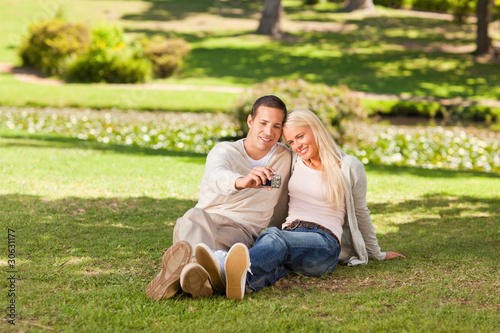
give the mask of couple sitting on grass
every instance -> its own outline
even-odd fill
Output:
[[[367,182],[363,164],[356,158],[341,151],[316,115],[306,109],[296,109],[287,114],[286,106],[278,97],[270,95],[259,98],[254,104],[247,121],[249,128],[246,138],[235,142],[223,142],[216,145],[208,155],[197,205],[177,220],[173,235],[174,244],[163,255],[161,272],[146,287],[147,296],[156,300],[171,298],[181,289],[195,297],[208,296],[217,291],[232,299],[243,299],[245,293],[256,292],[274,284],[288,273],[296,272],[309,276],[319,276],[330,273],[336,268],[338,260],[348,265],[366,264],[369,257],[380,260],[404,257],[396,252],[381,252],[366,203]],[[281,175],[281,186],[277,188],[262,187],[263,183],[275,175]],[[291,150],[278,142],[282,133]]]

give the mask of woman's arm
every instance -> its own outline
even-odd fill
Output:
[[[381,251],[370,215],[370,211],[368,209],[366,200],[367,186],[367,181],[364,166],[359,160],[356,160],[357,163],[353,163],[352,168],[353,172],[352,179],[352,191],[358,227],[362,235],[369,256],[378,260],[391,259],[404,256],[398,253],[391,251],[385,253]]]

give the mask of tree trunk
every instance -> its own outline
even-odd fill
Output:
[[[344,2],[345,6],[344,10],[348,12],[349,12],[362,9],[368,11],[372,11],[375,9],[374,5],[373,0],[345,0]]]
[[[478,0],[476,9],[477,17],[477,33],[476,42],[477,48],[474,53],[477,55],[481,55],[490,54],[492,51],[492,45],[491,40],[488,34],[488,26],[491,20],[491,15],[489,9],[490,4],[492,0]]]
[[[264,0],[264,5],[260,22],[257,32],[259,34],[266,35],[270,35],[274,37],[278,37],[281,35],[280,24],[280,18],[282,10],[281,0]]]

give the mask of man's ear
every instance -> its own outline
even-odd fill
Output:
[[[249,129],[250,129],[253,122],[253,120],[251,114],[249,114],[247,118],[247,124]]]

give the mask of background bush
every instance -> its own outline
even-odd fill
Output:
[[[119,27],[108,25],[101,25],[92,30],[92,42],[86,52],[82,54],[69,66],[67,76],[67,81],[84,82],[134,83],[146,82],[151,76],[152,68],[151,62],[139,56],[138,52],[125,44],[124,39],[123,32]]]
[[[23,66],[33,67],[41,70],[44,74],[65,77],[67,81],[76,82],[140,83],[146,81],[152,77],[165,78],[170,76],[178,70],[182,64],[182,59],[190,50],[190,45],[182,39],[159,36],[155,36],[151,39],[145,38],[138,43],[126,44],[122,28],[111,25],[100,25],[91,30],[83,23],[70,23],[60,19],[55,19],[34,24],[30,28],[30,34],[25,39],[19,49],[19,54],[22,59]]]
[[[375,0],[373,1],[375,5],[379,5],[392,8],[401,8],[403,5],[403,0]]]
[[[22,60],[22,65],[35,68],[47,75],[61,75],[65,72],[68,65],[77,55],[83,53],[88,47],[91,41],[91,35],[87,26],[82,23],[72,23],[59,19],[38,22],[30,26],[29,35],[23,41],[19,50],[19,54]]]
[[[151,60],[153,67],[153,73],[156,78],[167,78],[177,71],[181,66],[183,62],[183,57],[189,53],[190,49],[190,45],[182,39],[174,38],[167,38],[159,35],[155,35],[151,39],[145,38],[141,41],[141,46],[144,52],[144,56]]]
[[[345,138],[345,127],[350,121],[367,119],[367,115],[360,101],[346,86],[332,87],[322,84],[313,84],[301,79],[292,81],[284,80],[270,80],[264,83],[256,85],[249,89],[243,94],[239,98],[236,105],[231,111],[236,118],[241,131],[246,134],[248,131],[247,122],[247,118],[256,99],[262,96],[272,94],[277,96],[283,100],[289,110],[296,108],[306,108],[316,113],[329,129],[336,140],[341,144]]]
[[[444,12],[453,14],[456,21],[462,22],[464,18],[471,15],[475,15],[476,5],[476,1],[472,0],[374,0],[374,4],[392,8],[408,8],[436,12]]]

